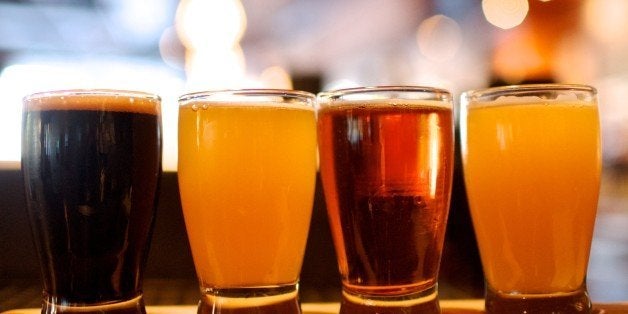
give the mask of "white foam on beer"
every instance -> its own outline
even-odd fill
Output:
[[[558,104],[580,106],[594,105],[596,102],[583,100],[579,99],[577,95],[571,94],[560,94],[556,97],[550,98],[535,96],[501,96],[491,101],[483,101],[471,100],[466,106],[470,108],[480,107],[503,106],[513,105],[532,104],[543,105]]]
[[[85,93],[68,93],[64,94],[46,93],[32,95],[24,99],[24,110],[29,111],[52,110],[82,110],[95,111],[100,110],[104,111],[127,112],[153,114],[159,114],[160,110],[160,99],[154,95],[139,93],[135,94],[122,92],[118,93],[112,92],[104,92],[91,94]]]
[[[580,101],[576,94],[560,94],[556,97],[550,98],[535,96],[500,96],[494,101],[499,102],[536,102],[549,100],[556,101]]]
[[[452,109],[452,104],[448,101],[430,100],[412,99],[390,98],[383,98],[379,99],[357,100],[324,101],[320,104],[322,108],[334,106],[335,108],[342,107],[342,108],[349,107],[363,107],[367,106],[373,108],[373,107],[380,108],[400,107],[417,108],[433,108]]]
[[[304,102],[271,102],[273,101],[265,102],[241,102],[219,101],[190,100],[181,103],[180,108],[189,108],[195,111],[198,110],[204,110],[215,107],[234,108],[262,108],[277,109],[300,110],[314,111],[315,109],[313,106]]]

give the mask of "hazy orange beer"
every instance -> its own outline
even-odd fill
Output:
[[[316,174],[316,149],[314,95],[305,92],[272,90],[243,90],[211,92],[184,95],[180,99],[179,122],[179,147],[178,172],[181,198],[188,235],[203,296],[200,310],[204,312],[204,307],[213,307],[223,312],[254,307],[269,312],[298,312],[296,287],[301,267],[310,221]]]
[[[387,312],[405,308],[404,312],[438,312],[436,285],[450,200],[453,160],[453,118],[450,93],[443,90],[419,87],[397,87],[360,88],[327,92],[319,95],[318,127],[321,162],[321,173],[330,223],[342,278],[344,301],[341,312],[354,313],[361,307],[369,307],[372,312],[380,311]]]
[[[586,292],[585,279],[597,206],[601,166],[599,121],[594,88],[585,86],[563,85],[525,85],[470,92],[463,94],[462,137],[462,148],[466,186],[471,212],[487,283],[487,310],[496,313],[529,311],[534,312],[586,313],[590,310],[590,302]]]

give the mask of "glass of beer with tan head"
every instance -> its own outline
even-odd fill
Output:
[[[461,136],[465,182],[473,221],[486,280],[486,310],[491,313],[590,313],[591,307],[585,281],[598,199],[601,167],[600,137],[596,90],[590,86],[549,84],[498,87],[467,92],[462,95]]]
[[[437,280],[451,193],[454,144],[454,132],[451,94],[446,90],[424,87],[391,86],[387,87],[369,87],[339,90],[321,93],[318,97],[318,132],[321,175],[343,288],[342,313],[439,313],[437,293]]]
[[[202,294],[198,313],[300,313],[297,297],[297,288],[309,227],[313,202],[317,162],[315,113],[314,109],[315,95],[305,92],[285,90],[230,90],[195,93],[179,97],[179,145],[178,170],[180,193],[186,226]]]
[[[114,90],[67,90],[37,93],[24,98],[22,133],[22,167],[28,212],[32,231],[42,270],[44,287],[42,313],[105,313],[132,314],[145,313],[142,289],[142,281],[155,215],[157,193],[161,171],[161,101],[158,96],[141,92]]]

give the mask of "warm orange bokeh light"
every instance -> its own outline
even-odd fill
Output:
[[[495,48],[492,61],[493,71],[497,78],[508,83],[518,83],[526,81],[553,81],[557,79],[554,74],[559,50],[563,41],[571,35],[578,32],[581,4],[580,0],[564,0],[560,1],[529,1],[530,9],[524,22],[517,27],[497,34]]]

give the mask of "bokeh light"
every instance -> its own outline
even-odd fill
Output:
[[[528,13],[529,7],[528,0],[482,0],[482,9],[487,20],[487,21],[496,26],[503,29],[507,29],[512,28],[522,23]]]
[[[421,53],[427,58],[432,61],[447,61],[454,57],[460,48],[462,41],[462,33],[460,27],[456,21],[444,15],[436,15],[424,20],[420,25],[417,32],[417,40]]]
[[[243,52],[240,46],[235,46],[228,49],[215,49],[211,47],[186,51],[186,63],[185,67],[187,76],[187,90],[221,89],[236,88],[241,83],[245,76],[245,60]]]
[[[176,26],[177,32],[183,43],[189,49],[196,49],[213,46],[218,48],[221,47],[229,47],[240,40],[246,28],[246,19],[245,12],[239,0],[181,0],[176,15]]]
[[[245,61],[243,52],[239,42],[246,28],[246,16],[240,0],[215,0],[211,1],[199,0],[182,0],[179,5],[176,16],[175,27],[178,35],[186,49],[185,56],[185,68],[187,79],[188,90],[197,90],[235,88],[239,87],[245,81]]]
[[[584,3],[583,18],[585,29],[594,37],[599,41],[608,44],[613,44],[617,45],[618,42],[624,42],[628,41],[628,36],[625,35],[628,28],[628,1],[622,0],[588,0]]]
[[[283,68],[279,66],[272,66],[265,69],[260,75],[260,80],[264,88],[289,89],[293,89],[292,80],[288,72]]]
[[[492,63],[494,75],[511,84],[516,84],[527,78],[535,76],[539,72],[543,70],[544,64],[544,59],[539,48],[535,43],[533,34],[522,28],[518,28],[517,31],[506,36],[496,43],[493,54],[493,59]]]

